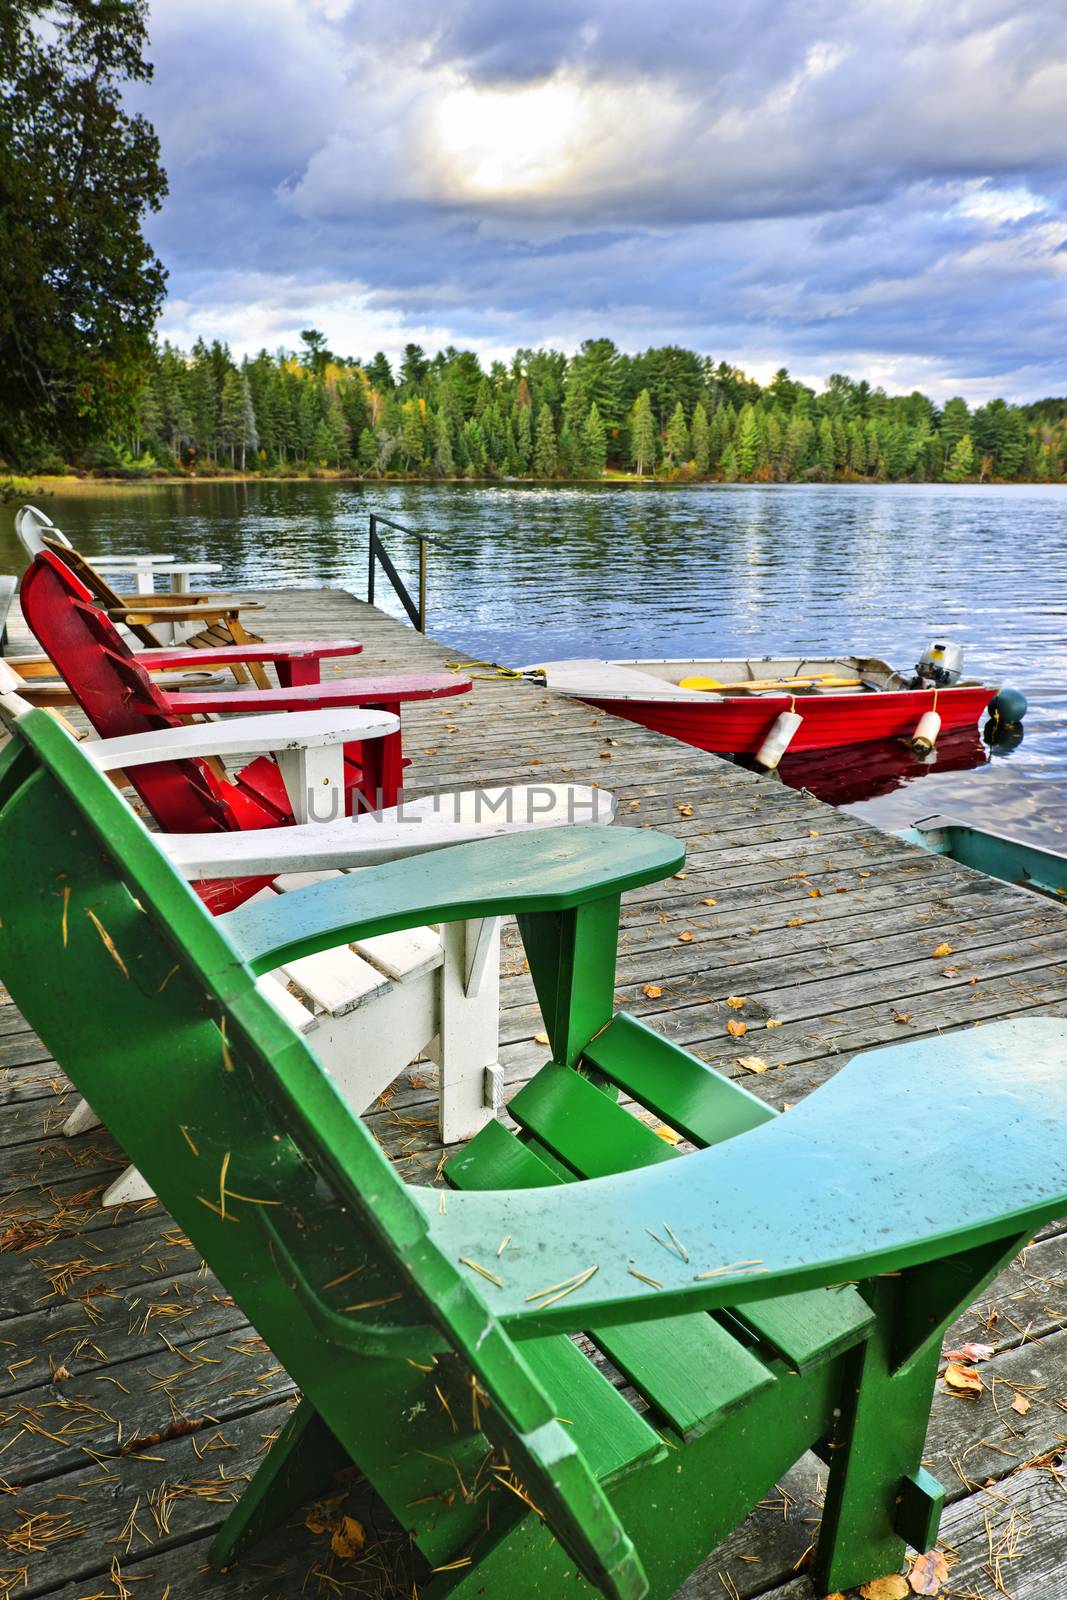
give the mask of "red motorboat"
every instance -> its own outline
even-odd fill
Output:
[[[527,669],[553,689],[697,747],[717,753],[754,755],[765,765],[774,765],[786,746],[792,753],[830,749],[882,739],[904,738],[928,749],[939,733],[974,726],[999,691],[996,684],[960,677],[958,648],[934,644],[925,654],[912,675],[901,674],[882,660],[858,656],[664,660],[563,659]]]

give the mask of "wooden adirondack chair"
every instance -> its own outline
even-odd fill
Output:
[[[807,1447],[823,1453],[829,1476],[814,1573],[821,1593],[897,1568],[906,1544],[932,1545],[943,1495],[920,1461],[943,1330],[1038,1227],[1067,1210],[1067,1023],[1046,1018],[1003,1024],[864,1054],[783,1115],[612,1007],[620,893],[674,873],[685,859],[681,844],[651,830],[576,829],[487,840],[327,882],[212,920],[162,856],[158,844],[60,726],[33,710],[0,756],[0,974],[27,1020],[152,1180],[166,1206],[302,1390],[303,1399],[215,1540],[212,1559],[223,1565],[325,1487],[334,1468],[354,1462],[411,1537],[428,1566],[424,1600],[549,1600],[598,1590],[612,1600],[666,1597]],[[300,1038],[261,994],[256,975],[345,938],[516,912],[554,1057],[514,1102],[520,1138],[491,1123],[451,1165],[457,1193],[406,1186]],[[637,1095],[702,1149],[680,1157],[613,1098],[616,1087]],[[585,1330],[639,1393],[642,1411],[566,1335]],[[961,1081],[967,1084],[967,1115],[943,1116]]]
[[[155,577],[164,577],[169,580],[172,594],[189,592],[190,575],[209,575],[222,570],[220,563],[207,562],[177,563],[172,554],[126,553],[96,557],[95,570],[108,577],[122,573],[133,573],[137,597],[155,593]],[[67,550],[74,548],[68,538],[48,516],[37,507],[26,504],[17,511],[15,517],[15,533],[31,561],[44,547],[43,538],[47,535],[59,546]]]
[[[364,741],[394,736],[399,719],[380,712],[343,710],[284,713],[178,727],[85,743],[85,754],[99,771],[124,777],[147,765],[272,753],[297,821],[289,827],[161,835],[161,846],[186,879],[212,883],[248,879],[265,899],[320,877],[519,829],[559,826],[577,821],[611,822],[615,805],[609,792],[577,785],[543,785],[431,795],[396,808],[333,823],[308,821],[308,796],[338,796],[343,790],[346,746],[356,737]],[[362,1111],[421,1053],[439,1063],[438,1124],[443,1141],[467,1139],[494,1115],[500,1101],[501,1073],[497,1060],[499,1000],[499,922],[481,919],[443,930],[421,929],[369,939],[287,964],[260,980],[271,999],[311,1044],[354,1109]],[[19,681],[0,660],[0,735],[31,708],[19,695]],[[104,1205],[131,1203],[152,1193],[146,1182],[131,1166],[105,1190]],[[64,1132],[77,1135],[100,1121],[84,1099],[65,1121]]]
[[[113,590],[105,577],[70,545],[61,543],[48,534],[42,536],[42,553],[51,553],[61,560],[115,624],[128,630],[131,636],[149,649],[181,644],[192,648],[260,642],[260,636],[246,629],[239,613],[262,610],[262,603],[206,594],[178,593],[122,597]],[[262,688],[270,685],[261,668],[250,667],[247,672]],[[237,669],[234,674],[243,682],[243,669]]]
[[[471,680],[463,675],[440,673],[318,682],[319,657],[350,648],[351,640],[334,645],[265,646],[261,653],[291,679],[287,687],[254,691],[168,693],[151,680],[92,596],[53,551],[38,554],[23,578],[21,594],[23,616],[101,737],[116,737],[176,726],[181,717],[363,706],[396,714],[405,702],[468,692]],[[144,768],[132,782],[140,797],[163,830],[180,832],[272,826],[292,820],[292,811],[275,763],[261,759],[240,771],[233,783],[221,785],[194,766]],[[350,800],[356,790],[372,809],[397,803],[404,763],[399,733],[373,743],[365,754],[355,742],[346,752],[349,764],[345,788]],[[249,646],[204,648],[196,657],[210,664],[257,655]],[[156,653],[153,665],[187,663],[193,657],[172,652]],[[233,891],[241,898],[256,892],[257,884]]]

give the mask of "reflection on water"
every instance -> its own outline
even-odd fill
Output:
[[[782,758],[779,769],[783,781],[793,788],[804,788],[831,805],[845,807],[888,798],[922,780],[942,779],[949,774],[973,771],[989,762],[991,752],[976,729],[960,730],[939,739],[936,749],[925,756],[917,755],[903,739],[873,741],[859,749],[854,746],[845,749],[803,753]],[[907,796],[906,817],[915,816],[914,806],[916,799],[927,809],[928,792]],[[899,803],[879,808],[879,817],[887,818]]]
[[[847,799],[884,826],[902,826],[921,813],[944,811],[1058,844],[1067,793],[1067,638],[1067,490],[1043,486],[766,486],[533,488],[269,482],[141,487],[48,501],[47,510],[88,554],[144,549],[222,563],[216,587],[341,586],[366,594],[367,511],[373,509],[437,536],[429,555],[430,632],[481,657],[509,662],[570,655],[649,656],[745,655],[784,651],[874,654],[909,668],[934,634],[964,645],[967,672],[1019,685],[1031,700],[1022,746],[969,764],[944,743],[932,768],[908,760],[887,789],[885,754],[854,751],[841,762],[866,797]],[[12,533],[13,507],[0,507],[0,572],[23,564]],[[415,550],[395,545],[400,570],[413,574]]]

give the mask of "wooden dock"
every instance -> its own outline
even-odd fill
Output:
[[[288,1378],[156,1203],[103,1213],[97,1197],[125,1160],[102,1129],[70,1140],[58,1134],[72,1090],[14,1008],[0,1004],[0,1368],[7,1368],[0,1408],[0,1600],[46,1595],[66,1600],[290,1600],[306,1597],[401,1597],[413,1593],[403,1538],[381,1521],[355,1483],[342,1506],[367,1524],[369,1539],[360,1558],[340,1560],[321,1516],[295,1521],[225,1576],[205,1568],[207,1544],[294,1401]],[[627,898],[616,987],[621,1002],[779,1108],[798,1101],[857,1050],[1020,1013],[1067,1015],[1067,911],[896,842],[859,819],[635,726],[476,665],[474,693],[404,714],[412,788],[548,781],[597,782],[617,794],[621,825],[663,828],[687,840],[689,863],[679,877]],[[955,1328],[952,1341],[990,1345],[977,1398],[938,1389],[926,1456],[951,1498],[941,1531],[952,1572],[943,1593],[972,1600],[1067,1600],[1067,1219],[1037,1240]],[[681,1600],[812,1600],[804,1567],[821,1501],[817,1463],[806,1459],[682,1589]],[[258,630],[270,638],[356,636],[365,653],[331,671],[425,670],[468,658],[338,591],[266,592]],[[441,1154],[434,1135],[432,1068],[419,1064],[367,1119],[409,1179],[432,1182]],[[505,936],[501,1062],[513,1087],[541,1065],[540,1022],[514,930]],[[967,1115],[967,1084],[942,1108],[946,1121]],[[726,1031],[740,1018],[748,1028],[742,1040]]]

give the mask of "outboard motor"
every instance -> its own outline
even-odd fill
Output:
[[[933,642],[924,651],[915,668],[915,676],[910,685],[914,689],[929,687],[943,688],[956,684],[962,675],[963,653],[960,645]]]

